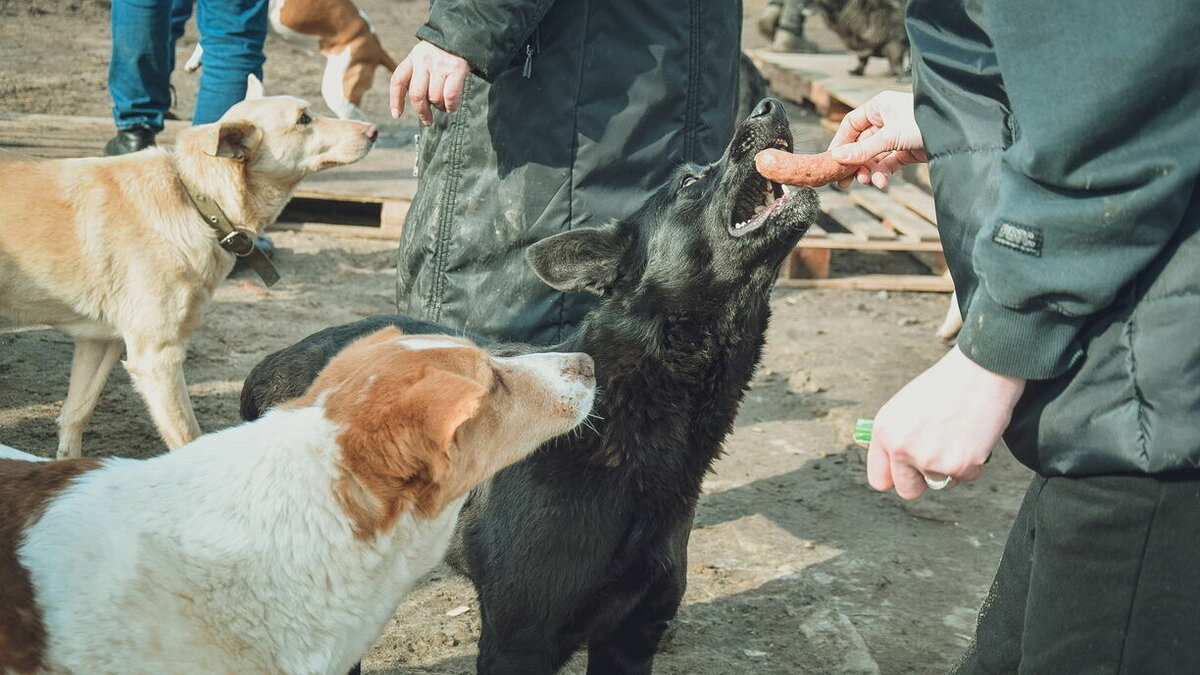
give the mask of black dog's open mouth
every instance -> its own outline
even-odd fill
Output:
[[[782,211],[790,196],[790,191],[780,184],[769,180],[758,173],[756,169],[752,169],[737,197],[732,212],[729,230],[733,236],[739,237],[759,229],[773,219],[773,217]],[[774,138],[764,149],[775,148],[792,152],[792,142],[789,134]]]

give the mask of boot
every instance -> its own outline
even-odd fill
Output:
[[[775,34],[782,12],[782,8],[781,4],[771,3],[761,12],[756,24],[759,31],[766,39],[771,40]]]
[[[797,32],[781,27],[779,27],[775,32],[772,43],[771,50],[777,52],[800,53],[816,53],[819,51],[816,44],[805,38],[801,32]]]
[[[118,130],[116,136],[109,140],[104,147],[104,155],[109,156],[122,155],[138,151],[154,145],[156,132],[146,126],[138,126],[123,130]]]

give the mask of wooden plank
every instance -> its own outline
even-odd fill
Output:
[[[347,225],[307,222],[282,221],[275,223],[268,227],[268,231],[280,230],[340,236],[397,241],[397,236],[384,228],[359,225]]]
[[[829,190],[824,190],[819,193],[821,208],[830,218],[863,240],[893,240],[897,238],[895,231],[883,225],[879,219],[855,205],[845,193]]]
[[[818,279],[825,279],[829,277],[832,250],[828,249],[804,248],[797,248],[790,253],[786,267],[786,278],[793,279],[797,278]]]
[[[890,198],[884,193],[872,188],[863,188],[849,191],[850,199],[882,219],[883,224],[894,229],[903,234],[916,237],[924,241],[940,241],[940,236],[936,227]]]
[[[953,292],[953,285],[950,280],[940,276],[871,274],[856,276],[819,279],[779,279],[775,285],[784,288],[811,288],[869,290],[875,291],[882,290],[912,292],[931,292],[948,293]]]
[[[893,181],[889,185],[887,194],[895,200],[936,226],[937,220],[934,200],[931,194],[911,184]]]
[[[827,236],[811,238],[806,235],[798,244],[797,248],[819,248],[879,251],[926,252],[939,253],[943,250],[939,241],[922,241],[911,238],[898,238],[893,241],[864,241],[842,233],[828,233]]]
[[[887,66],[882,60],[872,60],[864,76],[849,75],[849,71],[857,65],[857,57],[851,54],[810,54],[778,53],[765,50],[750,51],[751,58],[778,95],[797,103],[809,102],[824,119],[836,122],[850,110],[861,105],[881,90],[911,91],[911,84],[899,82],[883,73]]]

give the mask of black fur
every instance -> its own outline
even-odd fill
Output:
[[[910,47],[904,21],[907,0],[813,0],[811,7],[820,11],[831,30],[838,35],[846,47],[858,55],[860,63],[849,73],[862,76],[870,56],[879,56],[887,58],[889,65],[888,74],[898,78],[904,77],[907,72],[906,61]]]
[[[573,338],[551,350],[587,352],[594,357],[600,389],[593,426],[552,440],[524,462],[508,468],[473,492],[459,522],[449,561],[473,580],[480,598],[482,627],[478,673],[531,675],[555,673],[576,650],[587,646],[589,674],[649,673],[663,630],[676,611],[685,589],[687,543],[703,477],[719,453],[760,355],[769,314],[769,294],[782,263],[815,215],[817,200],[812,190],[797,191],[759,227],[736,232],[731,225],[751,214],[770,185],[752,168],[755,152],[779,142],[790,149],[791,137],[780,102],[767,99],[740,128],[724,157],[712,166],[685,171],[630,223],[560,234],[530,246],[527,257],[541,277],[557,289],[594,289],[604,296]],[[351,339],[374,328],[359,321],[335,337],[326,330],[269,358],[282,364],[305,362],[304,385],[317,375],[315,366]],[[280,400],[261,396],[281,389],[279,385],[261,386],[258,379],[278,379],[265,362],[252,372],[244,391],[244,407],[259,411]],[[312,341],[303,351],[321,358],[281,356]],[[394,316],[377,320],[410,329]]]
[[[270,407],[302,395],[315,378],[317,373],[343,348],[357,338],[390,326],[396,326],[406,333],[450,333],[481,342],[483,338],[461,331],[454,331],[439,325],[399,315],[378,315],[349,324],[324,329],[289,347],[269,355],[252,369],[245,382],[240,397],[240,416],[247,421],[258,419]]]

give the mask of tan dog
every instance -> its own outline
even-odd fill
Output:
[[[188,199],[184,182],[219,205],[234,226],[256,235],[276,219],[300,180],[312,172],[357,161],[367,153],[378,133],[373,125],[312,117],[305,102],[288,96],[246,100],[230,109],[220,121],[180,132],[174,152],[153,148],[120,157],[0,162],[0,314],[20,323],[51,325],[76,338],[68,392],[59,419],[58,457],[80,457],[83,427],[91,415],[106,380],[124,345],[127,355],[126,366],[168,448],[175,449],[200,435],[182,372],[186,341],[198,324],[202,308],[233,265],[235,256],[219,246],[217,235]]]
[[[329,108],[340,118],[368,121],[360,106],[365,92],[371,87],[376,67],[382,66],[389,75],[398,65],[384,49],[367,16],[350,0],[269,0],[269,18],[273,30],[288,41],[306,48],[316,47],[327,60],[322,82],[322,96]],[[192,72],[201,66],[203,49],[198,45],[185,65],[185,71]]]

